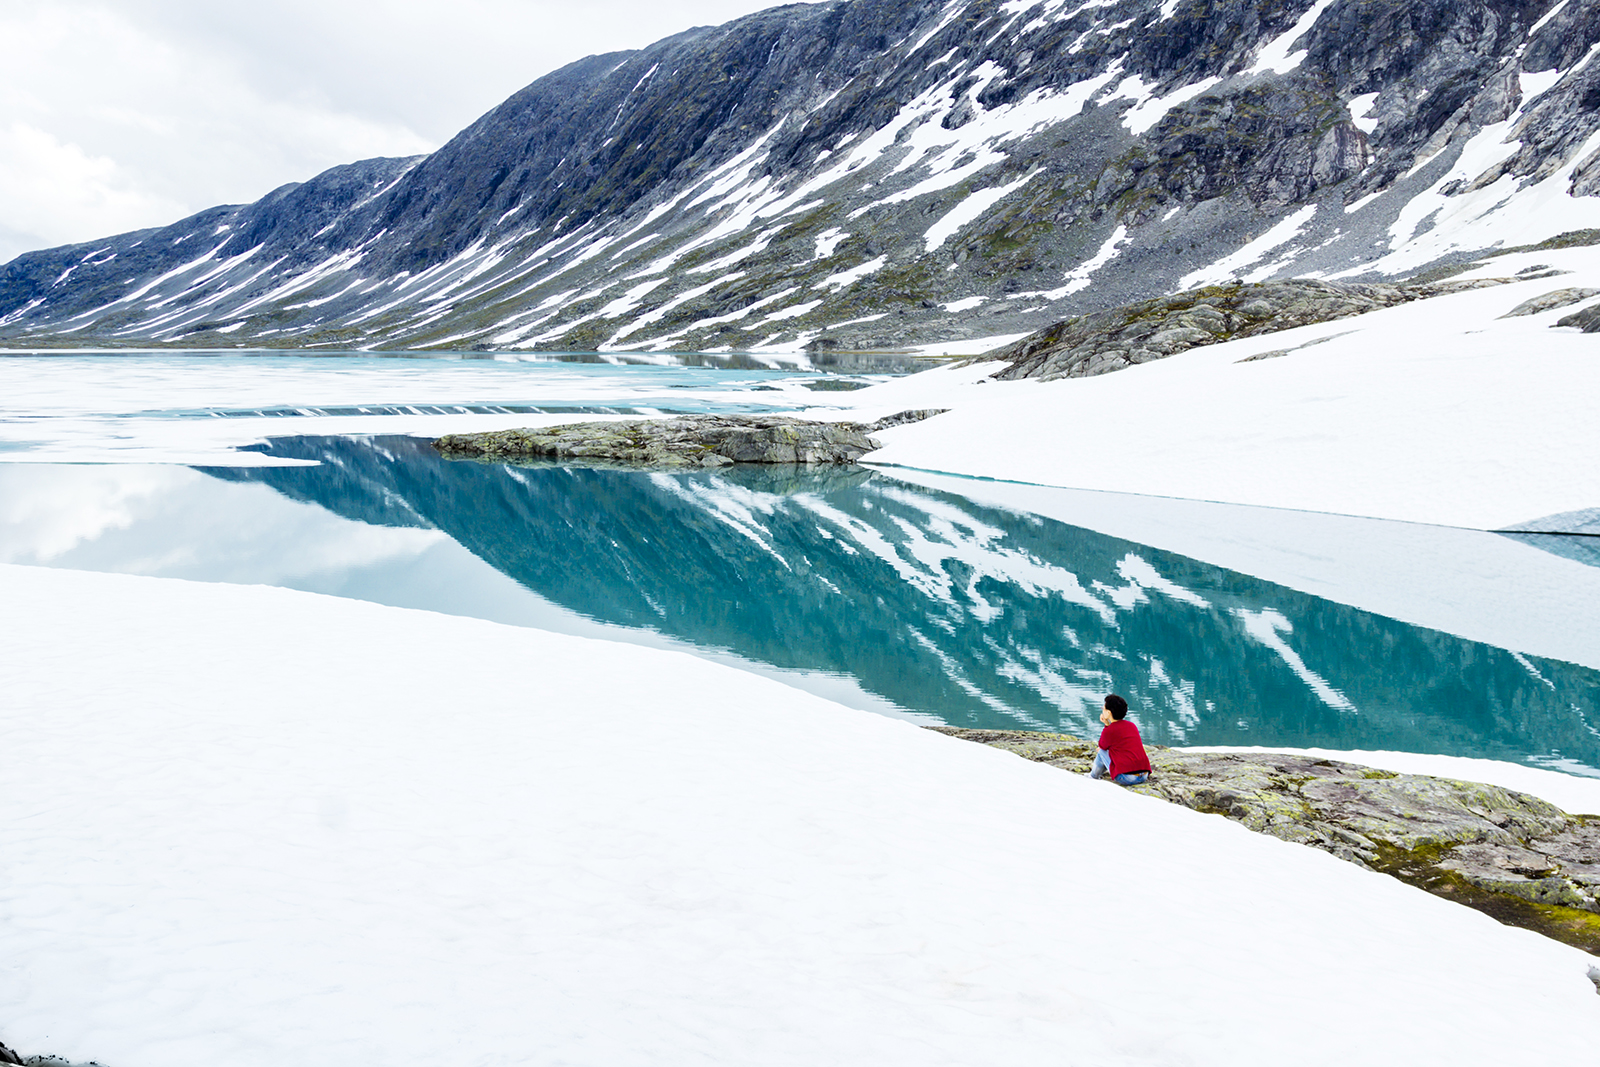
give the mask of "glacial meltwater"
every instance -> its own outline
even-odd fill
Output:
[[[486,375],[515,375],[517,368],[417,360],[380,368],[371,361],[344,364],[381,388],[341,392],[335,361],[296,357],[279,379],[246,362],[199,365],[164,356],[104,358],[100,399],[63,395],[65,361],[39,360],[48,398],[5,417],[12,453],[43,450],[27,462],[0,463],[0,562],[276,585],[684,650],[775,676],[849,705],[951,725],[1092,732],[1103,693],[1127,694],[1147,739],[1160,744],[1253,745],[1403,750],[1515,760],[1579,773],[1600,774],[1600,663],[1467,637],[1372,611],[1372,597],[1347,595],[1294,562],[1327,554],[1300,535],[1262,549],[1282,557],[1272,567],[1224,566],[1134,540],[1091,518],[1071,522],[993,500],[980,483],[939,482],[892,470],[740,467],[689,473],[442,460],[422,436],[343,432],[363,420],[470,403],[510,407],[504,387],[478,388]],[[599,369],[582,384],[567,366],[563,389],[525,389],[515,403],[620,410],[662,409],[671,388],[684,394],[673,410],[759,410],[770,396],[792,405],[795,381],[767,370]],[[214,426],[230,417],[272,418],[281,428],[242,455],[256,465],[42,461],[137,446],[191,455],[209,444],[172,426]],[[1457,530],[1564,574],[1593,574],[1590,543],[1533,544]],[[133,372],[173,380],[178,403],[158,409],[126,377]],[[1447,589],[1463,580],[1448,561],[1406,573],[1421,588]],[[1555,633],[1572,606],[1541,604],[1532,590],[1524,614]],[[1141,500],[1145,511],[1181,528],[1186,502]],[[1302,515],[1302,528],[1363,521]],[[341,433],[294,433],[335,419]],[[203,385],[207,373],[227,378],[223,391]],[[0,371],[17,380],[18,362],[6,358]]]

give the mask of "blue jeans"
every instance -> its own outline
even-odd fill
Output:
[[[1110,767],[1109,754],[1106,749],[1097,749],[1089,775],[1093,779],[1101,779],[1107,777]],[[1123,786],[1142,784],[1148,780],[1148,772],[1139,772],[1135,773],[1121,773],[1110,779],[1116,783]]]

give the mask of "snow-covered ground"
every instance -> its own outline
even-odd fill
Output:
[[[1552,325],[1577,307],[1506,319],[1500,317],[1528,299],[1565,287],[1600,288],[1600,249],[1584,248],[1497,257],[1467,276],[1508,276],[1531,266],[1549,265],[1570,273],[1425,300],[1371,314],[1203,348],[1099,377],[1047,383],[990,381],[991,365],[939,369],[850,394],[844,402],[864,416],[912,407],[950,407],[946,416],[888,431],[872,462],[1022,482],[1492,529],[1600,505],[1600,426],[1592,407],[1600,391],[1600,338]],[[1250,357],[1283,350],[1288,354],[1256,360]]]
[[[1587,1062],[1600,1038],[1600,1009],[1583,954],[1303,847],[880,716],[849,710],[752,675],[670,653],[290,591],[0,566],[0,713],[8,768],[0,780],[0,1039],[16,1048],[127,1067],[416,1062],[628,1064],[1122,1064]]]

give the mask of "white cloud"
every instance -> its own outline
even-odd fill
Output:
[[[0,66],[0,145],[0,263],[25,250],[166,223],[215,204],[248,202],[287,182],[304,180],[330,166],[371,156],[426,153],[538,76],[587,54],[642,46],[690,26],[719,23],[768,5],[750,0],[592,1],[581,6],[547,0],[460,0],[450,5],[414,0],[277,0],[246,5],[173,0],[0,0],[0,41],[6,42],[6,62]]]
[[[10,223],[0,234],[0,258],[43,244],[87,239],[129,228],[129,219],[172,220],[183,213],[180,203],[139,189],[111,158],[89,155],[75,144],[64,144],[48,133],[21,122],[0,127],[0,204]]]

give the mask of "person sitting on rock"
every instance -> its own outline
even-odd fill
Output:
[[[1089,775],[1093,779],[1109,778],[1120,785],[1137,785],[1148,781],[1151,766],[1136,725],[1125,718],[1129,706],[1121,695],[1111,694],[1105,698],[1100,720],[1104,725]]]

